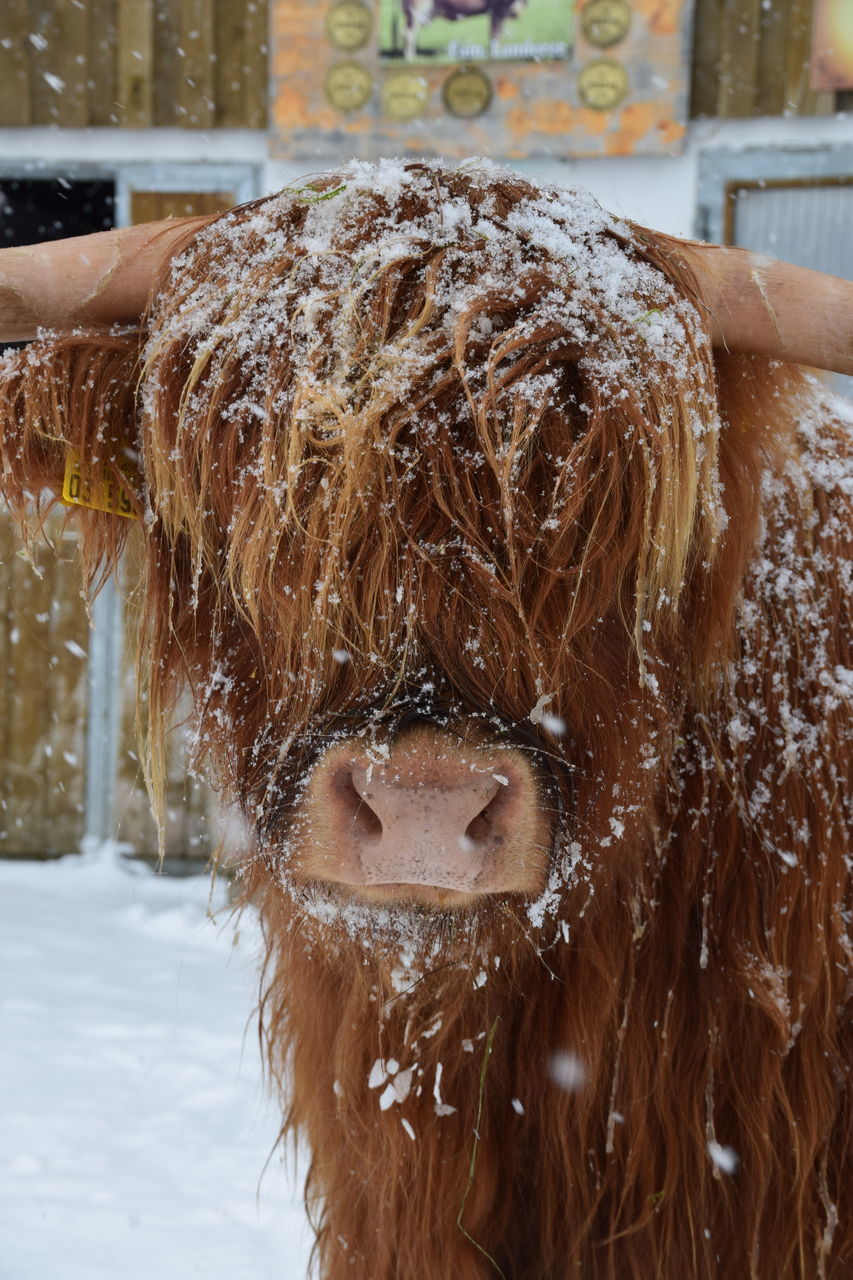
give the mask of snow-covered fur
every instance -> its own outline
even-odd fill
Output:
[[[537,189],[493,165],[359,164],[216,218],[171,265],[141,336],[48,338],[7,361],[0,410],[6,495],[21,510],[27,494],[58,490],[68,443],[99,464],[138,458],[137,522],[80,512],[90,579],[130,532],[146,544],[141,671],[152,734],[151,782],[157,796],[159,728],[181,685],[195,697],[198,755],[241,810],[251,833],[243,873],[267,934],[260,1024],[270,1070],[285,1099],[285,1131],[306,1136],[312,1153],[307,1192],[322,1276],[367,1280],[706,1277],[844,1277],[853,1271],[851,1128],[850,760],[851,428],[850,412],[800,372],[749,357],[713,356],[689,276],[667,241],[606,216],[583,194]],[[461,912],[361,902],[341,888],[297,883],[290,866],[306,780],[330,743],[356,736],[381,754],[413,717],[477,742],[510,743],[534,761],[552,836],[546,887],[538,898],[494,895]]]

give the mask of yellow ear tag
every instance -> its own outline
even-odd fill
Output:
[[[137,517],[128,492],[122,485],[117,485],[108,467],[104,463],[95,471],[83,468],[80,457],[74,450],[68,450],[61,500],[65,506],[79,506],[131,518]],[[134,477],[134,469],[128,461],[120,466],[130,482]]]

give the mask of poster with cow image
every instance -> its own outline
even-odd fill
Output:
[[[270,155],[314,169],[323,162],[333,165],[346,155],[367,159],[390,155],[511,158],[602,156],[679,152],[686,136],[689,79],[685,59],[693,0],[321,0],[300,6],[289,0],[270,0],[272,85]]]
[[[574,0],[380,0],[379,51],[381,60],[399,60],[409,63],[467,63],[487,61],[541,61],[567,58],[571,55]]]

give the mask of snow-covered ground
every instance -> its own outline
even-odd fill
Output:
[[[45,864],[0,862],[0,1279],[9,1280],[179,1280],[201,1275],[210,1280],[304,1280],[310,1244],[301,1204],[300,1180],[276,1152],[265,1169],[277,1133],[277,1114],[262,1085],[254,1017],[258,939],[254,920],[244,917],[237,927],[226,908],[209,918],[209,880],[162,878],[141,867],[125,867],[107,852]]]

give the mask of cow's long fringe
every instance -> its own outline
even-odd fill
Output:
[[[686,274],[652,235],[614,227],[597,233],[603,255],[614,245],[661,272],[631,300],[635,317],[587,290],[584,335],[572,321],[583,282],[545,252],[530,250],[521,273],[485,276],[478,234],[425,238],[387,262],[370,257],[372,227],[391,207],[380,190],[348,201],[330,247],[311,251],[303,234],[318,205],[345,198],[348,177],[339,175],[230,214],[201,235],[163,287],[144,335],[46,340],[6,363],[0,413],[6,494],[20,511],[26,492],[57,491],[66,443],[92,458],[135,447],[143,460],[137,531],[148,549],[143,648],[157,790],[158,732],[182,680],[197,700],[198,750],[258,833],[245,876],[268,938],[261,1025],[267,1060],[287,1105],[285,1131],[306,1134],[313,1153],[307,1191],[325,1278],[476,1277],[845,1277],[853,1267],[849,891],[850,713],[849,499],[838,466],[850,439],[799,373],[749,358],[712,358]],[[340,727],[431,698],[495,725],[524,725],[543,696],[568,727],[564,739],[539,741],[557,782],[556,848],[573,847],[577,867],[540,915],[521,899],[494,900],[473,918],[414,916],[405,938],[351,917],[323,918],[314,901],[282,887],[287,825],[302,773]],[[435,168],[394,204],[401,221],[461,199],[500,227],[533,190],[518,178]],[[126,524],[84,512],[89,574],[114,562]],[[661,310],[674,320],[668,347],[642,336]]]

